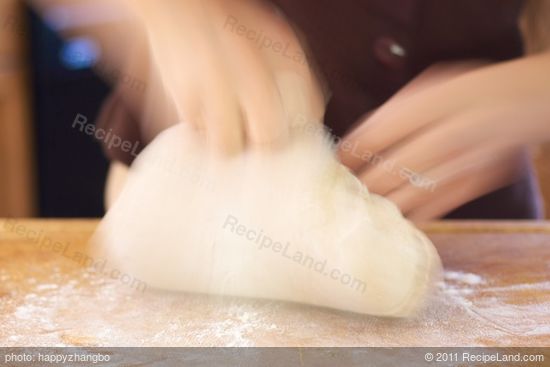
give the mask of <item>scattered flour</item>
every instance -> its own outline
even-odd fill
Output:
[[[119,283],[105,279],[92,272],[70,274],[55,270],[47,281],[37,282],[29,279],[25,289],[17,289],[8,297],[0,297],[0,344],[4,346],[286,346],[448,346],[517,345],[517,339],[524,340],[550,337],[550,304],[527,298],[532,290],[550,290],[550,282],[504,286],[493,286],[490,280],[476,274],[457,271],[447,271],[426,308],[417,317],[403,320],[371,317],[326,309],[279,302],[215,297],[211,296],[153,291],[139,293]],[[511,293],[526,292],[524,304],[508,304],[506,296]],[[11,281],[6,274],[1,274],[7,283]],[[549,319],[547,324],[539,324],[543,319]]]
[[[467,273],[456,271],[445,271],[444,275],[444,279],[448,281],[455,281],[466,284],[471,285],[477,285],[485,283],[484,279],[480,276],[476,274],[471,273]]]

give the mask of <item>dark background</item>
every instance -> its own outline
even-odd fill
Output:
[[[97,217],[103,215],[103,190],[108,163],[101,151],[100,146],[94,138],[71,126],[77,114],[85,115],[91,123],[95,120],[102,102],[110,89],[87,65],[63,58],[63,51],[71,40],[65,42],[32,11],[28,10],[29,22],[31,26],[30,36],[32,68],[31,78],[33,93],[33,99],[36,152],[38,175],[39,217]]]

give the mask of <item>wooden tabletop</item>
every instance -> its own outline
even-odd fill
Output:
[[[87,255],[87,243],[97,224],[97,220],[0,220],[0,346],[311,346],[550,346],[550,222],[438,222],[421,225],[438,249],[445,267],[445,278],[423,312],[412,319],[393,319],[373,317],[290,303],[165,292],[149,289],[126,274],[102,272],[102,262]]]

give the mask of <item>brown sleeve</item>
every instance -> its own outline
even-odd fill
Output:
[[[105,130],[105,138],[99,141],[105,154],[109,159],[119,161],[127,165],[131,164],[137,155],[144,148],[144,143],[140,129],[139,120],[133,116],[132,112],[123,99],[120,92],[115,90],[106,99],[101,109],[96,122],[96,128]]]

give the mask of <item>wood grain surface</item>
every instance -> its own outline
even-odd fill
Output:
[[[34,156],[32,108],[30,87],[27,43],[31,32],[27,27],[25,14],[24,1],[18,0],[1,0],[0,5],[0,171],[2,175],[0,182],[0,216],[36,216],[36,177]]]
[[[157,291],[148,288],[130,275],[111,270],[106,272],[101,259],[95,259],[87,255],[87,241],[97,225],[96,220],[0,220],[0,346],[267,346],[550,346],[550,222],[435,222],[421,225],[437,247],[446,269],[445,279],[420,315],[407,320],[380,318],[288,303]]]

